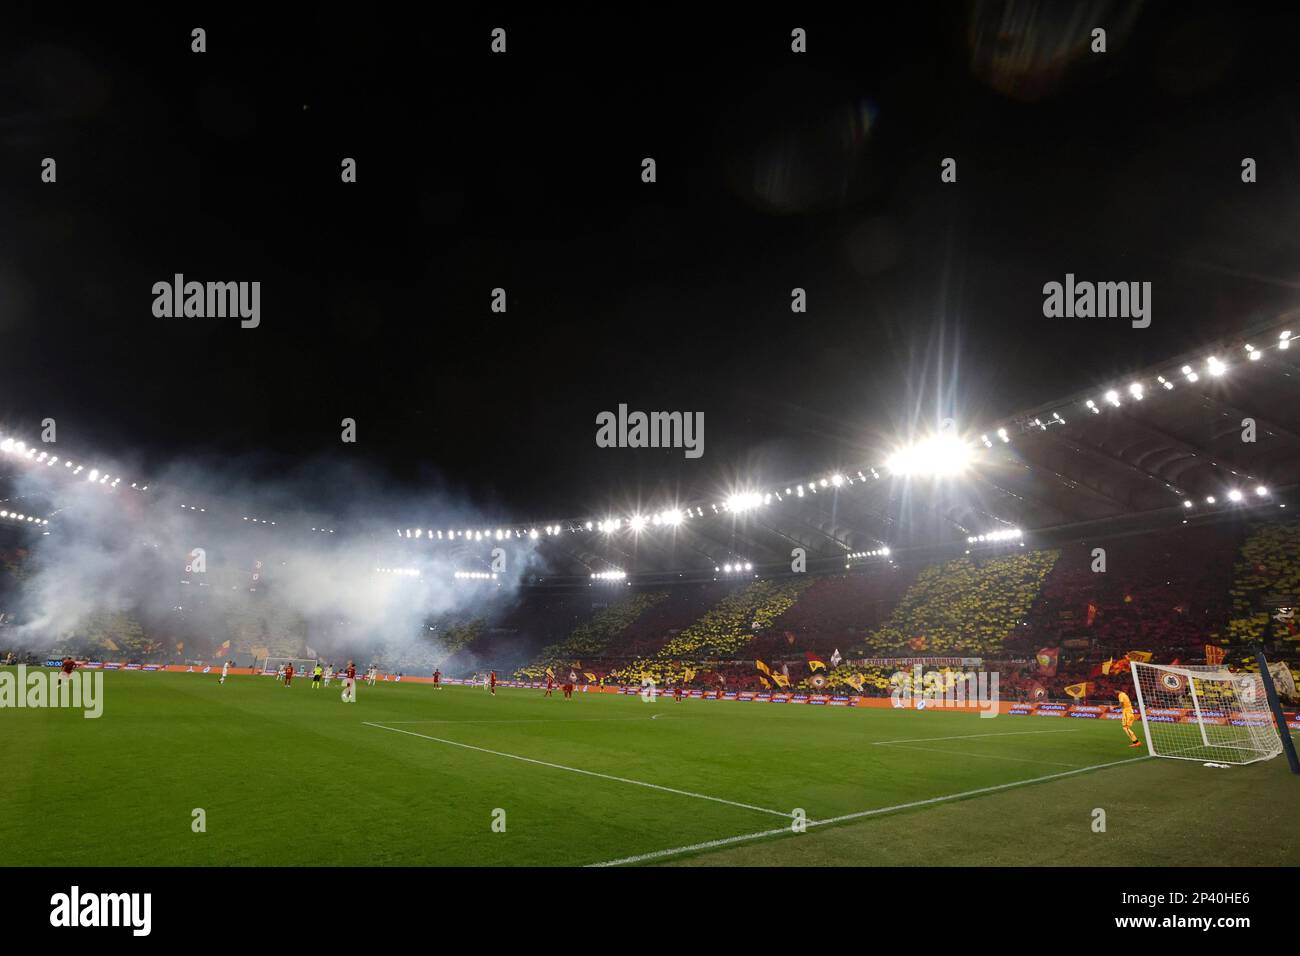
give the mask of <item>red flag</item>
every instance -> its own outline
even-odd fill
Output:
[[[1204,649],[1205,653],[1206,665],[1217,666],[1223,663],[1225,656],[1225,652],[1223,648],[1217,645],[1207,644]]]
[[[1055,676],[1058,666],[1060,647],[1054,648],[1043,648],[1038,651],[1036,655],[1039,670],[1039,674],[1043,676]]]

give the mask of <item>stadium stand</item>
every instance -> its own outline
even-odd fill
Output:
[[[584,660],[589,662],[602,656],[610,642],[648,611],[668,598],[668,591],[656,591],[630,594],[595,614],[593,618],[578,626],[563,640],[546,647],[533,663],[517,670],[515,677],[533,680],[543,679],[548,668],[563,668],[566,673],[570,667],[581,667]]]
[[[1043,550],[975,560],[966,557],[923,568],[883,625],[869,634],[866,640],[855,649],[855,656],[867,657],[887,654],[970,655],[995,655],[1004,651],[1004,644],[1022,624],[1047,574],[1060,554],[1055,550]]]
[[[1295,611],[1300,595],[1300,522],[1281,525],[1269,525],[1255,528],[1243,545],[1239,560],[1234,569],[1234,581],[1231,589],[1232,611],[1226,630],[1230,641],[1237,644],[1259,641],[1290,642],[1290,651],[1300,650],[1300,631],[1295,620]]]

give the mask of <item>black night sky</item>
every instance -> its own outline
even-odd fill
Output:
[[[729,18],[633,8],[586,18],[511,14],[316,13],[281,22],[268,8],[242,20],[210,13],[115,21],[68,17],[8,24],[0,43],[0,428],[33,433],[51,416],[67,449],[131,459],[147,472],[180,455],[240,456],[268,475],[298,460],[350,460],[403,490],[448,485],[504,519],[578,514],[597,504],[717,490],[741,475],[775,481],[866,461],[909,428],[951,415],[970,428],[1174,355],[1295,307],[1300,276],[1300,20],[1219,4],[870,4],[833,16],[758,7]],[[1138,331],[1121,319],[1044,319],[1042,286],[1070,272],[1084,279],[1153,282],[1153,325]],[[705,455],[596,448],[595,415],[623,403],[634,409],[704,412]],[[154,318],[150,286],[180,271],[190,280],[262,282],[262,326],[244,331],[236,319]],[[1108,30],[1108,53],[1091,54],[1069,11]],[[339,442],[341,418],[357,419],[359,443]],[[791,288],[807,289],[808,313],[791,314]],[[339,182],[342,158],[357,159],[358,183]],[[208,53],[190,52],[192,27],[207,29]],[[489,311],[491,289],[507,289],[508,313]],[[507,54],[490,53],[490,31],[507,29]],[[1257,160],[1259,182],[1241,183],[1241,158]],[[808,53],[790,52],[792,28],[807,29]],[[940,182],[942,158],[958,160],[958,182]],[[39,181],[45,156],[57,159],[57,184]],[[658,182],[641,182],[642,158],[656,159]]]

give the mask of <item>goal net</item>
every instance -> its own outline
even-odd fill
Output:
[[[267,657],[262,666],[262,675],[273,675],[277,673],[279,668],[292,662],[296,676],[309,675],[317,663],[317,659],[277,657]]]
[[[1170,666],[1133,662],[1131,668],[1143,725],[1151,755],[1229,764],[1246,764],[1278,756],[1282,746],[1259,673],[1232,673],[1220,667]]]

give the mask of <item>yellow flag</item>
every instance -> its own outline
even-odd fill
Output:
[[[1064,688],[1066,694],[1075,699],[1080,699],[1086,696],[1088,691],[1088,682],[1082,682],[1077,684],[1069,685]]]
[[[768,665],[761,660],[756,660],[756,668],[760,671],[770,676],[772,672]]]
[[[1130,660],[1145,663],[1150,662],[1153,656],[1152,652],[1140,651],[1128,651],[1127,656]]]

